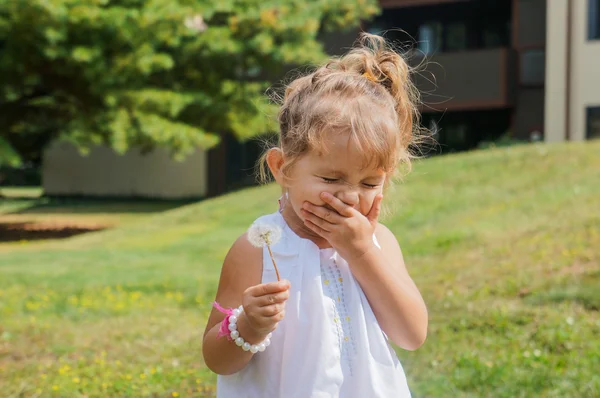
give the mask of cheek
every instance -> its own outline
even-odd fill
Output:
[[[379,192],[380,191],[372,190],[363,195],[360,206],[361,214],[365,215],[369,213],[372,207],[375,198]]]
[[[305,201],[307,201],[317,206],[326,204],[320,197],[322,192],[328,192],[334,195],[334,191],[332,190],[330,185],[321,183],[310,183],[302,186],[301,189],[296,190],[295,195],[295,202],[298,206],[299,209]]]
[[[314,185],[313,187],[303,187],[303,189],[296,189],[292,191],[289,191],[289,203],[292,207],[299,218],[304,218],[302,215],[301,210],[305,202],[309,202],[315,205],[320,205],[325,204],[319,197],[322,190],[315,189]]]

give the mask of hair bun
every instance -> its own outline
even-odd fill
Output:
[[[338,69],[358,74],[383,86],[393,98],[396,110],[402,124],[402,132],[409,141],[412,135],[413,125],[418,119],[417,103],[419,103],[419,94],[411,80],[411,68],[402,55],[390,46],[383,37],[362,31],[353,49],[335,62]]]

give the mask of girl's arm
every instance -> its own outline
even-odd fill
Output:
[[[428,315],[426,306],[420,292],[407,272],[399,245],[395,237],[389,229],[382,224],[378,224],[374,233],[382,249],[374,246],[360,257],[348,260],[354,275],[364,292],[382,329],[395,344],[407,350],[414,350],[420,347],[426,339],[428,323]]]
[[[262,274],[262,248],[256,248],[249,243],[245,234],[235,242],[224,260],[216,300],[224,308],[237,308],[240,304],[244,304],[245,312],[239,318],[237,324],[240,335],[250,344],[257,344],[262,342],[284,316],[283,305],[288,296],[289,283],[284,281],[277,283],[261,284]],[[236,373],[245,367],[253,355],[250,351],[244,351],[225,336],[217,338],[217,334],[225,315],[213,308],[208,320],[204,335],[202,349],[205,362],[209,369],[218,374],[225,375]]]

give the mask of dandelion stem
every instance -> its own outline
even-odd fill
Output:
[[[271,257],[274,267],[277,277],[278,282],[281,280],[277,265],[276,264],[273,254],[271,250],[270,245],[267,244],[267,247]]]

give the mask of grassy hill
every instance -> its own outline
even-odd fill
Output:
[[[383,221],[398,236],[410,272],[427,301],[431,317],[428,341],[419,351],[399,352],[415,397],[484,396],[600,396],[600,225],[600,141],[554,145],[534,145],[474,152],[425,160],[415,165],[413,173],[385,199],[396,211]],[[201,334],[216,288],[221,262],[232,242],[260,215],[276,210],[277,186],[248,189],[210,200],[143,217],[112,229],[55,242],[1,245],[0,250],[0,390],[6,396],[193,396],[214,395],[214,376],[202,365]]]

